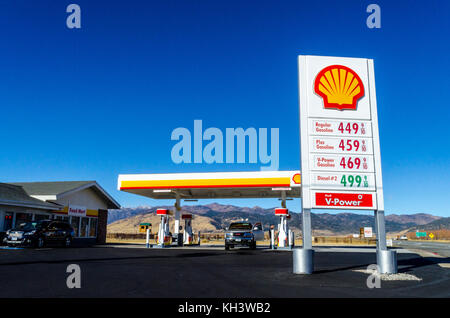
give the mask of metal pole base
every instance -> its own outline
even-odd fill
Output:
[[[314,269],[314,261],[313,263],[314,255],[314,250],[312,249],[295,248],[294,250],[293,248],[293,273],[296,274],[312,274]]]
[[[379,268],[380,274],[396,274],[397,272],[397,255],[395,251],[387,250],[378,250],[377,253],[377,263]]]

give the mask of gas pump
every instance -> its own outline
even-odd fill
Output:
[[[281,216],[280,217],[280,222],[278,225],[278,239],[277,246],[281,248],[289,247],[288,246],[288,240],[289,230],[287,221],[288,213],[288,209],[286,208],[276,208],[275,211],[275,215]]]
[[[183,237],[183,244],[185,245],[189,245],[193,244],[193,240],[192,223],[192,214],[184,214],[183,213],[182,218],[185,222]]]
[[[286,222],[288,237],[288,246],[291,248],[293,248],[295,244],[295,239],[294,232],[290,229],[289,228],[289,220],[291,219],[291,215],[289,213],[286,217]]]
[[[142,233],[146,233],[146,247],[149,248],[150,246],[150,242],[149,244],[150,239],[151,225],[151,223],[140,223],[139,228],[139,232]]]
[[[158,237],[158,246],[163,247],[168,245],[171,243],[170,240],[171,238],[169,234],[169,216],[170,214],[168,209],[157,209],[157,215],[161,215],[161,222],[159,226]]]

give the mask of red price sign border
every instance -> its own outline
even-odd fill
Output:
[[[311,171],[317,171],[328,172],[332,171],[337,172],[352,172],[371,173],[375,171],[373,155],[350,155],[328,154],[316,154],[310,153]],[[358,165],[357,169],[353,168]]]
[[[328,136],[343,137],[341,136],[351,137],[372,138],[373,133],[371,123],[370,121],[358,120],[349,120],[327,119],[310,118],[308,123],[309,127],[309,136]],[[357,127],[356,134],[355,131],[355,124]]]
[[[314,154],[317,153],[332,154],[341,155],[346,154],[350,155],[354,154],[365,155],[373,155],[373,145],[372,138],[360,137],[353,137],[319,136],[310,136],[310,143],[311,147],[310,152]],[[356,152],[354,149],[355,145],[357,148]],[[345,150],[341,150],[343,146]]]

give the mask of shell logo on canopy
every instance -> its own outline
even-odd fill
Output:
[[[292,181],[296,184],[301,184],[301,177],[299,173],[297,173],[292,177]]]
[[[362,81],[356,72],[346,66],[340,65],[331,65],[321,70],[316,77],[314,85],[314,89],[317,94],[323,98],[325,108],[328,109],[351,110],[356,110],[358,101],[364,94],[364,86]]]

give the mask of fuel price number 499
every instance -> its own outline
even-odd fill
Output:
[[[368,183],[367,176],[362,177],[361,175],[346,175],[344,174],[341,179],[340,183],[343,184],[344,187],[368,187]]]

